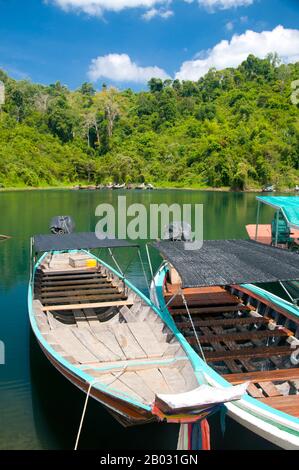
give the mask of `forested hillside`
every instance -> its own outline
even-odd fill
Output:
[[[72,92],[59,82],[47,87],[26,81],[15,81],[0,71],[0,78],[6,87],[6,100],[0,111],[0,184],[4,187],[69,185],[75,183],[133,182],[150,182],[158,186],[199,187],[229,187],[235,189],[257,188],[267,183],[276,183],[280,188],[293,187],[299,180],[299,108],[291,102],[291,82],[299,78],[299,64],[281,65],[275,53],[262,60],[251,56],[236,69],[212,70],[197,82],[152,79],[148,85],[148,91],[136,93],[130,89],[120,91],[104,86],[97,92],[91,84],[86,83],[78,90]]]

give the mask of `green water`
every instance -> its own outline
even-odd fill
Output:
[[[27,310],[27,287],[29,267],[29,239],[32,234],[48,232],[49,221],[52,216],[69,214],[75,219],[77,231],[94,230],[96,221],[95,209],[98,204],[105,202],[116,206],[118,195],[127,195],[128,204],[138,202],[147,206],[151,203],[204,203],[204,239],[235,238],[246,238],[245,224],[255,223],[256,211],[255,194],[165,190],[148,192],[136,191],[76,191],[53,190],[43,191],[0,192],[0,232],[12,236],[11,240],[0,243],[0,339],[5,343],[6,363],[0,366],[0,449],[73,449],[85,396],[68,382],[49,364],[36,344],[30,331]],[[97,402],[90,401],[80,443],[80,448],[103,449],[107,448],[138,449],[175,449],[177,437],[178,426],[152,425],[124,430]],[[268,445],[228,420],[224,440],[219,434],[219,424],[217,418],[213,421],[212,446],[220,448],[263,448]],[[126,249],[116,255],[122,267],[127,268],[128,276],[138,287],[145,291],[146,285],[139,262]],[[273,213],[269,207],[262,209],[261,222],[269,222]],[[159,258],[153,255],[154,265],[158,264]]]

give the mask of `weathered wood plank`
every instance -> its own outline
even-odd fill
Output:
[[[79,340],[73,333],[72,331],[66,328],[61,328],[59,329],[52,330],[52,334],[55,339],[57,344],[60,344],[67,353],[75,358],[75,360],[82,364],[86,364],[91,363],[98,362],[98,358],[87,349]]]
[[[70,265],[69,269],[61,270],[58,271],[53,269],[48,269],[44,268],[40,271],[37,274],[42,276],[43,278],[56,277],[64,276],[81,275],[86,275],[99,274],[100,270],[97,268],[75,268],[71,266]]]
[[[290,369],[286,369],[263,371],[249,372],[234,374],[227,374],[222,376],[232,384],[235,385],[248,381],[262,383],[260,382],[286,381],[290,380],[299,379],[299,368],[294,368]]]
[[[103,302],[111,300],[111,301],[119,299],[125,300],[126,296],[122,293],[116,293],[116,294],[94,295],[81,295],[77,296],[75,295],[67,297],[60,297],[50,298],[43,301],[43,303],[52,304],[59,302],[63,303],[64,302],[71,302],[96,301],[98,302],[102,300]]]
[[[208,314],[227,313],[231,312],[246,311],[244,312],[250,311],[250,308],[245,306],[237,306],[232,305],[232,306],[209,307],[190,307],[189,310],[192,316],[193,315],[198,315],[202,314],[203,315]],[[187,313],[185,308],[170,308],[170,312],[172,316],[182,315]],[[189,308],[189,303],[188,306]]]
[[[151,403],[154,399],[155,395],[152,390],[151,390],[140,376],[135,372],[126,372],[120,376],[119,379],[122,382],[128,387],[132,390],[137,392],[136,393],[147,403]]]
[[[241,367],[233,360],[230,360],[228,357],[228,359],[224,361],[229,370],[233,372],[239,372],[241,371]],[[225,349],[223,345],[221,345],[219,341],[214,340],[211,344],[216,351],[225,351]],[[205,327],[201,327],[201,331],[206,335],[211,334],[211,333],[213,330],[209,328]],[[205,357],[207,357],[207,353],[205,353]]]
[[[278,356],[281,355],[290,355],[291,351],[290,346],[276,346],[274,347],[262,347],[248,348],[238,349],[233,351],[213,352],[206,352],[205,355],[208,361],[208,362],[212,362],[225,361],[228,359],[250,358]]]
[[[163,376],[158,368],[153,368],[145,371],[143,370],[137,371],[137,373],[141,378],[155,394],[160,393],[172,393],[170,388],[168,384],[166,382]]]
[[[272,382],[261,382],[263,383],[259,383],[259,385],[263,390],[266,395],[270,397],[281,396],[282,394],[275,386]]]
[[[71,331],[78,339],[94,356],[98,358],[99,361],[104,362],[112,362],[120,358],[114,352],[109,349],[101,342],[87,329],[80,329]]]
[[[169,387],[170,388],[172,393],[182,393],[186,391],[186,383],[184,378],[180,372],[179,370],[174,367],[170,368],[164,367],[163,368],[159,368],[159,370],[163,376]]]
[[[186,356],[184,358],[178,359],[173,362],[171,357],[166,357],[160,358],[155,361],[147,358],[143,358],[136,360],[129,360],[109,362],[102,364],[98,362],[93,363],[89,363],[87,366],[83,365],[79,366],[80,368],[85,370],[88,374],[92,370],[99,375],[105,374],[109,368],[113,369],[113,373],[124,371],[124,369],[127,371],[137,371],[142,369],[146,370],[155,367],[159,368],[164,367],[182,367],[186,364],[188,364],[188,360]]]
[[[140,346],[131,332],[127,324],[123,323],[119,324],[110,325],[110,329],[114,334],[121,348],[127,359],[131,359],[144,358],[148,356],[145,352]]]
[[[42,285],[40,289],[42,293],[43,292],[62,291],[68,289],[73,290],[84,288],[82,289],[97,288],[95,287],[102,288],[108,287],[110,286],[115,287],[112,283],[105,280],[93,281],[88,280],[86,281],[77,281],[63,282],[58,282],[54,284],[44,286]]]
[[[248,385],[247,392],[254,398],[263,398],[264,396],[261,389],[257,388],[255,384],[251,383]]]
[[[299,395],[288,395],[290,396],[272,397],[264,398],[260,400],[262,402],[278,410],[279,410],[296,417],[299,417]]]
[[[62,297],[73,297],[73,298],[81,296],[87,296],[99,294],[101,295],[108,294],[118,294],[119,290],[116,288],[111,286],[111,287],[106,288],[94,289],[90,289],[84,288],[86,289],[80,290],[75,288],[74,290],[66,290],[41,293],[41,299],[46,302],[50,299],[57,297],[57,298]]]
[[[163,355],[167,346],[166,343],[159,343],[154,334],[151,330],[149,326],[145,321],[140,323],[136,322],[132,323],[127,323],[127,324],[131,332],[140,346],[146,353],[148,357],[159,357]]]
[[[126,357],[117,340],[114,333],[108,325],[104,325],[100,323],[90,322],[90,327],[94,335],[97,339],[99,341],[112,351],[116,356],[118,360],[125,360]]]
[[[254,324],[269,324],[269,319],[262,317],[258,317],[254,318],[250,317],[242,318],[223,319],[203,320],[198,320],[194,319],[193,322],[194,326],[199,327],[227,326],[251,325]],[[188,329],[192,328],[190,321],[179,321],[176,323],[179,329]]]
[[[255,339],[267,338],[276,337],[288,337],[287,333],[282,330],[279,329],[271,331],[269,330],[255,331],[242,332],[230,333],[221,333],[213,335],[205,335],[199,336],[200,344],[206,344],[210,343],[214,341],[233,341],[231,342],[239,341]],[[197,344],[196,338],[187,336],[187,339],[190,344]]]
[[[119,379],[116,379],[109,387],[120,392],[126,396],[134,399],[140,402],[142,402],[144,401],[142,397],[135,391],[134,391],[123,382]]]
[[[47,314],[48,321],[51,329],[52,330],[59,328],[68,328],[68,325],[66,325],[61,322],[54,317],[52,313],[48,311]]]
[[[118,300],[120,301],[102,302],[89,303],[71,304],[61,305],[43,306],[42,309],[43,311],[47,311],[51,310],[56,311],[70,310],[79,309],[87,309],[91,307],[94,308],[102,308],[115,306],[132,305],[132,301],[128,300]]]

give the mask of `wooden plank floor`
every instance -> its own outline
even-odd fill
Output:
[[[272,397],[264,398],[260,399],[260,401],[278,410],[279,410],[296,417],[299,417],[299,395],[288,395],[290,396]]]

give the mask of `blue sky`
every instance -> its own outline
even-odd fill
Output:
[[[48,84],[59,80],[73,89],[85,81],[94,80],[98,88],[103,82],[123,88],[129,86],[135,89],[144,88],[148,77],[152,74],[158,76],[185,79],[197,79],[211,67],[236,66],[243,56],[250,52],[262,55],[275,48],[287,63],[299,60],[299,0],[118,0],[0,0],[0,66],[16,79],[29,78],[33,81]],[[112,11],[117,4],[119,11]],[[207,5],[215,5],[212,9]],[[80,6],[74,9],[72,5]]]

